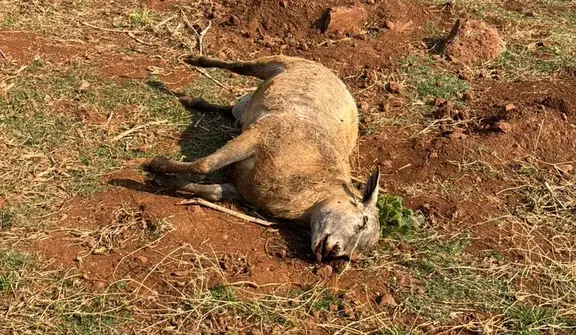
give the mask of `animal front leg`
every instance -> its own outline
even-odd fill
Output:
[[[229,200],[239,201],[241,198],[234,185],[229,183],[217,184],[204,184],[190,183],[175,176],[170,176],[162,174],[158,174],[153,176],[149,181],[153,184],[173,191],[181,191],[186,192],[204,199],[212,201]]]
[[[146,171],[154,173],[179,173],[188,172],[200,174],[207,174],[220,169],[233,163],[245,160],[254,155],[258,136],[258,131],[256,127],[247,130],[234,139],[230,141],[211,155],[201,158],[193,162],[182,162],[171,160],[161,156],[158,156],[150,160],[145,161],[142,166]]]

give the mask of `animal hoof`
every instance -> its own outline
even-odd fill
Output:
[[[173,188],[174,181],[173,178],[163,174],[151,174],[146,177],[146,181],[151,184],[158,187],[169,188]]]
[[[164,173],[170,161],[166,158],[161,156],[157,156],[149,162],[145,162],[143,165],[144,170],[148,172],[155,173]]]
[[[202,65],[204,58],[203,56],[196,56],[190,55],[184,58],[184,62],[190,65],[195,66],[202,66]]]
[[[203,101],[204,100],[196,98],[189,96],[183,96],[179,98],[180,103],[184,106],[192,109],[196,107],[199,103]]]

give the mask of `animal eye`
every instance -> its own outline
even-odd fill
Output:
[[[363,222],[361,226],[360,226],[358,230],[362,230],[366,228],[369,220],[369,217],[367,216],[363,216]]]

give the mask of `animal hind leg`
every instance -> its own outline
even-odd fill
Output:
[[[174,191],[186,192],[204,199],[212,201],[228,200],[237,201],[241,200],[242,198],[233,184],[228,183],[218,184],[203,184],[191,183],[175,176],[169,176],[161,173],[153,176],[153,178],[149,180],[152,184]]]
[[[201,112],[211,112],[220,113],[230,118],[234,118],[233,111],[233,106],[227,106],[212,104],[200,98],[196,98],[189,96],[183,96],[178,99],[184,107]]]
[[[183,60],[190,65],[206,68],[220,68],[228,70],[241,75],[251,76],[259,78],[264,80],[274,76],[280,73],[285,69],[283,64],[273,58],[267,61],[263,60],[252,62],[245,62],[241,61],[229,62],[203,56],[194,56],[190,55]]]
[[[189,96],[184,96],[179,98],[180,102],[187,108],[202,112],[212,112],[221,113],[228,117],[232,118],[237,121],[241,123],[242,117],[252,95],[251,93],[241,97],[233,106],[227,106],[212,104],[200,98],[196,98]]]
[[[181,162],[158,156],[150,160],[146,160],[141,166],[146,170],[153,173],[177,173],[190,172],[200,174],[207,174],[220,169],[226,166],[236,162],[242,161],[251,157],[255,154],[258,137],[258,129],[255,127],[245,131],[212,154],[192,162]]]

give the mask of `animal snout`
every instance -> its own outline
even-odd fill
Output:
[[[327,235],[323,242],[322,253],[323,257],[335,257],[340,255],[341,249],[340,243],[337,241],[335,239],[332,235]]]

